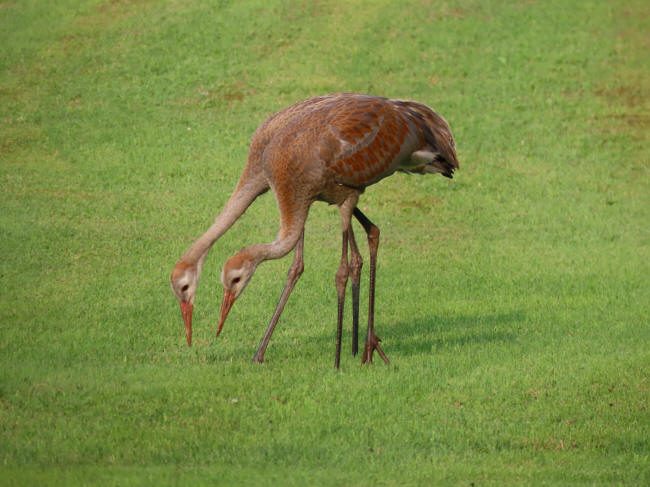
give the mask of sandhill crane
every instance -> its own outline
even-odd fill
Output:
[[[352,353],[357,354],[360,275],[362,260],[354,237],[351,221],[353,214],[367,233],[370,260],[368,325],[362,363],[371,363],[374,350],[388,363],[374,330],[375,277],[379,230],[356,206],[365,188],[398,171],[417,174],[438,173],[450,178],[459,166],[453,137],[448,123],[430,108],[420,103],[358,94],[335,94],[311,98],[293,105],[269,117],[257,130],[252,138],[247,164],[233,193],[211,227],[194,242],[173,268],[171,279],[172,288],[179,302],[185,325],[187,343],[191,346],[193,302],[206,255],[211,247],[234,223],[257,197],[271,188],[275,194],[280,214],[280,228],[276,239],[271,243],[255,244],[241,250],[225,262],[221,275],[224,290],[217,333],[217,337],[233,304],[243,291],[261,262],[282,257],[295,248],[295,254],[283,292],[252,361],[261,363],[271,336],[287,301],[304,268],[303,257],[304,226],[311,204],[317,200],[337,205],[340,212],[342,227],[342,256],[335,279],[338,303],[335,367],[339,368],[345,292],[348,278],[352,280],[353,310]]]

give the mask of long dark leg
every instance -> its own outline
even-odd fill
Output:
[[[374,307],[375,295],[376,265],[380,231],[378,227],[371,222],[359,209],[355,207],[353,214],[361,224],[366,232],[368,237],[370,264],[369,304],[368,319],[368,329],[362,363],[372,363],[372,353],[376,350],[387,365],[390,362],[379,345],[380,340],[374,332]]]
[[[338,306],[336,344],[335,363],[335,368],[339,369],[340,363],[342,332],[343,317],[345,297],[346,286],[349,274],[348,251],[349,229],[342,232],[342,252],[340,265],[335,278],[337,293]]]
[[[356,356],[358,352],[358,339],[359,317],[360,278],[363,261],[355,240],[352,226],[350,226],[349,233],[350,253],[351,251],[350,264],[350,275],[352,283],[353,316],[352,337],[352,355]]]
[[[265,352],[276,325],[287,301],[296,283],[302,274],[304,269],[303,253],[304,241],[304,230],[303,230],[295,246],[295,253],[293,262],[288,272],[287,280],[281,296],[274,313],[263,337],[260,343],[257,351],[253,358],[253,362],[262,363],[264,359]]]

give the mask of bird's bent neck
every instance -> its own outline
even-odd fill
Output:
[[[246,183],[240,182],[236,189],[229,199],[222,211],[216,218],[215,221],[206,232],[197,239],[180,259],[191,265],[195,265],[200,269],[207,254],[216,241],[226,232],[245,211],[255,198],[266,190],[266,186],[258,181],[253,181]]]
[[[239,252],[241,258],[249,260],[256,266],[267,260],[271,260],[280,258],[286,255],[295,245],[295,240],[291,238],[286,238],[282,239],[277,239],[271,243],[255,244],[248,247]]]

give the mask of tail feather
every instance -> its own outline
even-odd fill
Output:
[[[449,125],[445,119],[427,106],[416,102],[399,100],[394,102],[398,108],[420,131],[427,145],[425,149],[436,155],[433,159],[427,163],[427,167],[423,168],[421,172],[439,172],[444,176],[452,178],[455,170],[459,168],[459,163],[455,148],[455,142]]]

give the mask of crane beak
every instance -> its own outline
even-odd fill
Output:
[[[188,346],[191,346],[192,342],[192,320],[193,304],[189,302],[181,301],[180,304],[182,316],[185,324],[185,328],[186,338]]]
[[[221,305],[220,318],[216,335],[217,337],[221,333],[224,323],[233,304],[236,298],[235,293],[230,291],[225,290],[224,293],[222,303]]]

